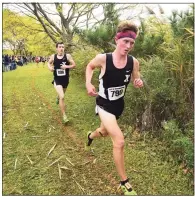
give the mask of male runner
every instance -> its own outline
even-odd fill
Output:
[[[65,112],[64,95],[67,87],[69,83],[69,69],[75,68],[75,63],[70,54],[65,54],[64,51],[64,46],[63,42],[58,42],[56,45],[57,54],[52,54],[48,62],[48,67],[51,72],[53,72],[54,78],[54,79],[52,82],[53,85],[54,83],[54,88],[55,88],[58,95],[56,103],[59,104],[63,117],[63,122],[66,123],[69,121]]]
[[[129,56],[128,53],[133,49],[138,32],[138,27],[129,21],[122,21],[118,26],[117,32],[115,38],[116,45],[116,49],[112,53],[102,54],[98,54],[95,58],[91,60],[87,66],[86,71],[86,85],[87,91],[90,96],[96,96],[96,112],[99,116],[101,121],[101,125],[93,132],[89,132],[87,136],[87,141],[86,146],[90,146],[94,138],[100,137],[104,137],[108,135],[111,137],[113,144],[113,156],[117,171],[121,179],[120,184],[121,188],[125,195],[136,195],[136,192],[133,190],[125,171],[124,158],[124,137],[122,131],[118,125],[117,120],[123,112],[124,106],[124,97],[126,90],[127,86],[132,78],[133,83],[135,88],[139,88],[143,86],[143,82],[140,78],[139,67],[139,63],[137,59],[132,56]],[[91,83],[94,68],[102,69],[99,78],[99,92],[97,93],[94,86]]]

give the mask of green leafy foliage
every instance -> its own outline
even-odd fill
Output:
[[[94,30],[88,30],[86,34],[86,38],[88,41],[90,43],[95,46],[97,46],[97,44],[100,48],[104,49],[104,52],[110,52],[113,48],[113,46],[108,42],[111,42],[113,38],[115,32],[110,27],[106,25],[101,25]]]
[[[4,44],[5,42],[9,43],[13,52],[12,53],[16,55],[38,55],[45,56],[51,54],[51,52],[55,50],[55,48],[51,40],[43,30],[41,26],[33,19],[29,17],[20,15],[7,9],[4,9],[3,12],[3,40]]]
[[[141,20],[140,31],[138,38],[136,39],[136,43],[134,49],[132,53],[134,55],[136,55],[136,57],[141,57],[151,55],[157,54],[155,55],[160,55],[158,49],[161,45],[162,44],[170,41],[172,34],[170,24],[166,23],[164,18],[160,19],[154,16],[151,16],[143,20]]]
[[[119,21],[119,14],[116,8],[114,7],[117,6],[113,3],[111,4],[103,4],[104,16],[104,21],[98,25],[90,29],[83,31],[83,33],[85,36],[85,41],[92,45],[97,46],[102,49],[103,49],[105,53],[113,50],[113,39],[116,32],[116,28]]]
[[[191,140],[187,137],[183,137],[179,138],[175,140],[173,140],[173,143],[171,147],[174,157],[177,157],[178,160],[183,161],[184,161],[187,167],[192,168],[194,167],[194,146],[192,140]]]
[[[73,54],[72,55],[75,61],[77,66],[73,73],[75,75],[80,78],[84,79],[85,75],[85,72],[87,64],[96,56],[99,52],[92,47],[90,46],[85,46],[85,48],[81,49],[78,48],[74,50]]]
[[[185,31],[186,28],[190,28],[193,32],[194,22],[194,11],[193,13],[194,5],[192,5],[189,9],[184,12],[179,12],[176,10],[173,11],[171,16],[169,18],[172,28],[174,35],[174,36],[179,37],[183,36],[186,32]]]
[[[165,122],[164,121],[162,125],[164,129],[162,133],[162,135],[163,140],[165,140],[168,145],[169,149],[169,151],[177,161],[181,163],[181,162],[185,163],[186,167],[191,168],[193,168],[194,164],[194,154],[193,139],[188,137],[184,135],[176,122],[177,121],[171,120],[172,121]]]
[[[177,97],[176,93],[177,93],[175,85],[174,79],[170,78],[168,71],[165,69],[163,61],[157,56],[151,56],[148,60],[140,59],[142,78],[144,81],[144,87],[140,89],[136,89],[132,86],[129,87],[129,90],[126,95],[126,100],[131,100],[128,103],[128,109],[131,109],[129,117],[132,112],[132,117],[134,117],[134,123],[135,121],[135,117],[139,118],[139,122],[141,122],[141,117],[145,110],[148,105],[151,105],[151,111],[153,118],[153,126],[160,126],[161,121],[174,117],[174,112],[176,108],[174,101]]]

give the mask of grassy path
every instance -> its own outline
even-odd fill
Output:
[[[112,159],[112,144],[109,138],[94,141],[94,155],[84,151],[84,144],[87,130],[94,130],[99,124],[99,119],[95,116],[94,109],[94,98],[87,97],[84,83],[72,77],[65,96],[65,101],[67,104],[67,111],[68,115],[71,119],[71,123],[67,126],[62,125],[59,108],[55,103],[56,93],[51,83],[52,79],[52,73],[45,68],[39,67],[38,69],[33,63],[27,66],[21,67],[14,71],[3,73],[3,180],[3,195],[121,195],[120,191],[117,191],[118,183],[118,179]],[[126,165],[127,171],[131,178],[134,187],[139,195],[193,195],[193,189],[188,178],[174,162],[165,162],[158,153],[159,142],[154,140],[150,143],[144,141],[135,133],[126,138],[125,153]],[[124,130],[128,130],[128,125],[121,125]]]

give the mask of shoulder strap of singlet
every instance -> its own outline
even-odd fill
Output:
[[[130,70],[133,70],[133,56],[129,55],[128,54],[127,65],[129,69],[130,67]]]
[[[67,56],[66,52],[63,57],[64,60],[68,63],[69,63],[69,61],[67,57]]]
[[[57,54],[54,54],[54,62],[53,63],[55,64],[57,58]]]
[[[112,54],[113,53],[106,53],[106,68],[111,67],[113,67]]]
[[[67,59],[66,53],[64,53],[63,60],[64,58]]]

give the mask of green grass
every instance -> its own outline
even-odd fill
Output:
[[[65,102],[67,105],[67,113],[71,121],[69,125],[65,126],[61,123],[61,115],[59,110],[59,106],[55,103],[56,94],[51,82],[53,77],[51,72],[40,66],[38,69],[33,63],[23,67],[19,67],[14,71],[3,73],[3,137],[3,174],[3,195],[120,195],[121,193],[117,189],[119,178],[116,172],[112,157],[112,144],[109,138],[98,139],[93,141],[94,155],[84,151],[84,145],[87,131],[96,129],[100,123],[99,118],[94,114],[95,99],[87,96],[86,90],[83,81],[76,77],[70,79],[70,83],[65,96]],[[162,154],[162,145],[157,139],[144,140],[139,134],[130,132],[126,139],[125,152],[125,162],[127,172],[138,195],[193,195],[193,187],[191,183],[191,179],[183,173],[182,169],[173,160],[167,161]],[[119,123],[122,129],[127,133],[130,125],[124,125],[121,117]],[[61,169],[61,178],[60,180],[58,165],[67,167],[69,170]],[[48,153],[56,143],[54,150],[47,156]],[[57,158],[59,161],[50,166]],[[34,163],[31,163],[28,158]]]

